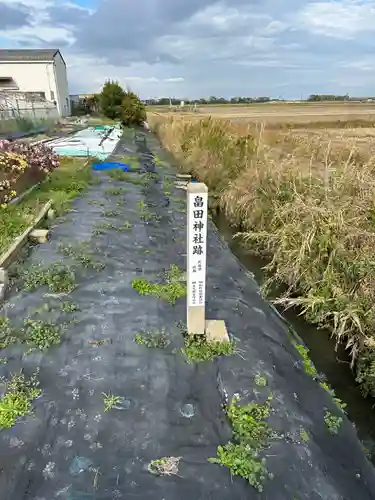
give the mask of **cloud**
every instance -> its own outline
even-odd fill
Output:
[[[302,27],[314,34],[346,39],[351,39],[360,33],[369,32],[373,32],[375,27],[375,2],[371,1],[350,0],[308,3],[296,16],[296,21]]]
[[[342,85],[348,82],[347,91],[373,94],[371,78],[375,78],[372,62],[375,49],[375,0],[336,0],[328,1],[288,0],[281,4],[279,0],[157,0],[143,2],[136,0],[24,0],[0,0],[0,37],[10,47],[60,47],[67,63],[71,93],[98,91],[106,78],[116,79],[146,97],[166,96],[193,97],[212,95],[265,95],[278,96],[281,91],[289,98],[320,92],[342,92]]]
[[[23,4],[15,4],[15,6],[9,5],[5,3],[0,3],[0,30],[12,28],[16,28],[27,24],[29,20],[29,14],[28,10],[24,8]]]

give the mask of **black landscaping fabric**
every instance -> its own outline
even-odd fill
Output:
[[[365,457],[352,424],[345,418],[337,436],[331,435],[323,421],[326,409],[339,416],[338,409],[326,391],[304,371],[303,363],[290,342],[287,326],[261,297],[256,283],[231,253],[211,222],[208,233],[207,318],[224,320],[241,353],[200,364],[188,364],[174,349],[184,343],[177,323],[185,320],[185,299],[172,306],[151,296],[141,296],[131,285],[132,280],[141,277],[157,281],[159,273],[173,264],[185,268],[185,192],[170,187],[173,196],[166,198],[164,180],[174,181],[174,173],[153,134],[138,132],[136,136],[123,138],[114,155],[137,154],[142,168],[155,171],[158,177],[145,186],[111,180],[106,173],[95,172],[102,182],[91,187],[89,192],[76,200],[66,218],[53,226],[51,240],[35,248],[24,265],[41,262],[46,266],[57,261],[73,262],[59,252],[58,245],[90,241],[89,247],[107,267],[99,271],[81,268],[77,274],[78,287],[68,297],[81,308],[62,335],[62,343],[46,351],[26,354],[26,348],[18,346],[7,347],[0,355],[8,357],[8,364],[0,366],[0,375],[7,376],[22,369],[30,376],[38,367],[42,393],[33,405],[33,414],[20,419],[12,429],[0,431],[0,499],[5,500],[204,500],[245,500],[258,499],[281,500],[375,500],[375,476],[373,466]],[[231,429],[221,405],[237,393],[245,401],[264,402],[271,391],[273,395],[270,424],[279,436],[264,453],[274,478],[266,481],[263,492],[259,493],[242,479],[230,476],[228,469],[209,463],[207,459],[215,456],[217,447],[231,439]],[[17,324],[46,302],[52,309],[34,316],[62,323],[69,321],[69,314],[58,312],[58,307],[66,298],[40,288],[35,291],[13,291],[2,309]],[[173,342],[165,349],[150,349],[132,341],[141,329],[163,329],[170,333]],[[166,456],[181,457],[178,475],[158,477],[148,473],[149,461]],[[92,234],[95,224],[106,221],[100,214],[113,208],[121,215],[108,221],[120,226],[127,221],[133,226],[128,232],[105,229],[104,234]],[[102,392],[123,397],[117,408],[104,413]],[[145,202],[159,217],[147,223],[141,220],[139,202]],[[257,373],[267,376],[268,387],[260,388],[253,382]],[[104,192],[113,187],[126,188],[126,193],[115,196]],[[311,440],[301,443],[300,427],[307,430]],[[91,344],[91,340],[107,340],[101,345]],[[153,154],[165,161],[153,162]]]

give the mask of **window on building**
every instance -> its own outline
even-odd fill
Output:
[[[50,96],[52,101],[55,100],[55,95],[54,91],[51,90],[50,92]]]

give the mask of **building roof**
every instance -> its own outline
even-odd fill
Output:
[[[0,61],[3,62],[7,61],[11,62],[44,61],[52,61],[57,53],[59,52],[59,49],[0,49]]]

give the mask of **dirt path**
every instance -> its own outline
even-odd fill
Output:
[[[1,352],[9,361],[0,367],[0,373],[5,376],[23,369],[29,375],[39,368],[41,395],[35,402],[33,414],[21,419],[13,428],[0,431],[0,498],[7,500],[108,500],[112,499],[173,500],[326,499],[366,500],[375,498],[375,475],[372,465],[365,457],[352,425],[345,417],[337,435],[332,435],[325,426],[324,415],[327,409],[337,416],[338,410],[327,392],[305,372],[303,362],[289,341],[287,328],[279,317],[260,297],[255,283],[222,242],[212,224],[209,230],[208,255],[208,318],[224,319],[240,350],[238,355],[200,364],[189,364],[174,350],[184,344],[178,323],[185,320],[185,300],[181,300],[174,306],[150,296],[139,295],[132,287],[132,280],[142,277],[158,281],[158,274],[173,264],[185,268],[185,230],[184,193],[171,187],[173,172],[167,163],[157,161],[158,179],[149,178],[141,185],[139,173],[130,174],[133,182],[114,180],[104,174],[98,174],[101,180],[89,193],[75,202],[73,211],[53,229],[51,241],[38,247],[32,254],[28,265],[42,262],[44,267],[57,261],[76,266],[79,252],[66,258],[67,244],[82,249],[106,267],[94,270],[83,258],[76,271],[77,288],[67,296],[48,294],[44,286],[32,291],[14,291],[3,309],[16,325],[28,317],[47,319],[66,327],[62,333],[62,342],[46,351],[27,353],[26,346],[12,346]],[[264,401],[272,394],[272,411],[269,419],[274,435],[264,455],[274,478],[267,481],[263,493],[259,494],[241,479],[231,478],[227,469],[208,463],[207,458],[216,456],[216,447],[231,439],[231,430],[221,405],[238,392],[245,401]],[[147,147],[142,136],[135,142],[124,138],[120,147],[137,153],[141,165],[154,166],[150,151],[164,158],[155,138],[147,134]],[[168,330],[172,342],[164,349],[150,349],[133,341],[140,329]],[[181,458],[177,475],[158,477],[149,473],[147,467],[152,460],[169,456]],[[121,397],[112,410],[104,412],[103,393]],[[60,312],[61,304],[68,300],[80,309],[74,313]],[[263,388],[256,384],[253,378],[260,375],[267,381]],[[307,432],[309,440],[301,439],[301,427]],[[39,310],[44,303],[50,308]]]

